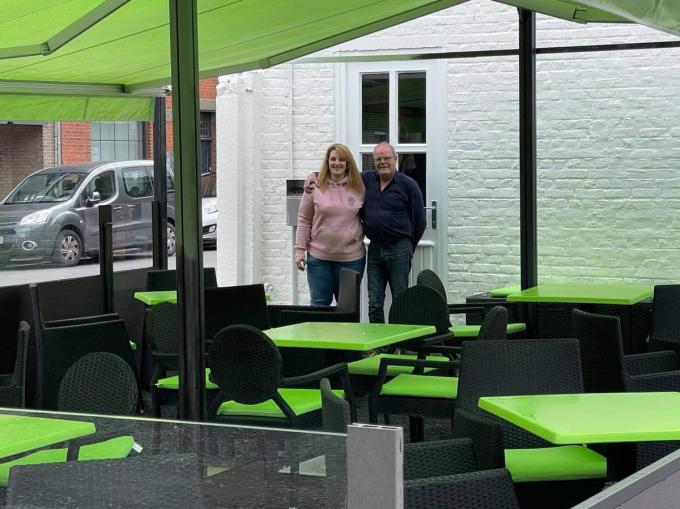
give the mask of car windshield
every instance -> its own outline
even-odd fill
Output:
[[[216,173],[209,173],[201,175],[202,197],[206,198],[216,197]]]
[[[85,176],[85,173],[44,173],[30,176],[26,179],[14,189],[6,201],[5,204],[37,203],[60,202],[68,200],[73,194]]]

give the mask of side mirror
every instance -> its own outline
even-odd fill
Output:
[[[88,206],[92,206],[100,202],[101,201],[101,197],[99,192],[98,191],[94,191],[91,196],[87,199],[87,202]]]

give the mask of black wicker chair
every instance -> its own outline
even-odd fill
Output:
[[[465,341],[462,349],[453,436],[472,438],[481,468],[495,468],[504,461],[515,482],[520,500],[529,505],[546,506],[545,496],[549,496],[549,507],[570,507],[603,487],[607,467],[605,458],[593,451],[579,445],[556,447],[530,433],[480,409],[477,404],[480,397],[542,394],[583,393],[578,339],[529,340],[522,339],[510,341]],[[548,472],[538,468],[539,459],[551,467]]]
[[[272,341],[257,328],[245,325],[234,325],[223,329],[215,335],[208,357],[208,364],[211,370],[210,378],[218,387],[218,395],[209,407],[208,414],[209,418],[231,423],[263,425],[281,427],[306,428],[321,426],[322,403],[319,389],[295,388],[334,375],[339,378],[352,409],[352,415],[356,415],[346,364],[338,364],[310,374],[291,378],[283,378],[281,374],[282,360],[278,349]]]
[[[63,411],[116,415],[135,415],[138,399],[138,389],[136,377],[128,363],[116,355],[105,352],[95,352],[79,358],[67,371],[62,380],[59,388],[57,410]]]
[[[680,355],[680,285],[655,285],[654,290],[651,326],[648,347],[649,351],[669,350],[673,350]]]
[[[340,272],[339,288],[336,305],[327,307],[321,306],[269,305],[268,310],[272,327],[276,327],[305,322],[360,322],[360,288],[362,275],[353,270],[342,268]]]
[[[30,333],[30,327],[27,322],[21,320],[17,334],[15,362],[13,372],[6,374],[0,374],[0,406],[21,408],[25,407],[25,386],[26,358],[28,342],[28,338]]]
[[[56,409],[59,386],[68,368],[80,358],[90,353],[97,352],[107,352],[118,356],[128,364],[137,378],[135,361],[124,322],[120,319],[88,323],[80,323],[73,325],[60,325],[43,328],[40,336],[36,338],[37,371],[37,403],[39,408],[46,409]]]
[[[351,411],[349,402],[343,398],[339,396],[332,390],[330,382],[327,378],[320,379],[320,386],[322,406],[322,416],[323,430],[328,432],[345,433],[347,425],[351,423]]]
[[[628,355],[624,356],[620,322],[618,317],[588,313],[580,310],[574,310],[572,316],[573,332],[580,341],[585,392],[637,392],[680,391],[680,360],[677,353],[671,350]],[[680,447],[680,441],[660,441],[658,442],[640,442],[636,448],[636,469],[643,468]]]
[[[486,313],[493,307],[502,306],[497,302],[490,302],[488,303],[460,304],[447,304],[448,308],[449,314],[481,314],[482,320],[476,323],[481,323]],[[417,275],[417,285],[431,288],[438,292],[448,302],[447,293],[443,283],[437,274],[433,271],[429,269],[424,269]],[[506,323],[507,330],[505,334],[510,335],[514,338],[519,338],[523,337],[526,330],[526,323]],[[472,338],[473,335],[468,336],[467,334],[473,334],[478,336],[478,330],[479,326],[475,327],[470,326],[463,328],[467,331],[462,337],[458,336],[456,329],[454,325],[451,329],[460,341]],[[507,308],[516,307],[516,304],[503,302],[502,307]]]
[[[238,324],[248,325],[264,331],[270,327],[264,284],[244,285],[227,287],[205,288],[205,338],[210,341],[216,333],[228,326]]]
[[[146,291],[177,290],[176,269],[167,269],[165,270],[150,270],[147,272],[146,285]],[[204,288],[218,287],[215,268],[211,267],[205,267],[203,270],[204,284]]]
[[[451,419],[454,413],[458,382],[458,378],[454,376],[458,361],[451,361],[446,357],[459,352],[459,348],[435,345],[421,345],[415,347],[419,352],[419,359],[382,358],[380,362],[380,367],[376,382],[369,398],[369,419],[373,422],[377,422],[378,414],[389,415],[409,415],[409,435],[413,443],[424,439],[423,418],[430,417]],[[505,339],[508,312],[504,307],[494,307],[486,316],[480,329],[480,339],[486,341]],[[390,366],[401,366],[418,369],[413,373],[400,373],[387,382]],[[443,354],[439,359],[433,357],[425,358],[426,353]],[[440,375],[441,370],[449,370],[449,376]],[[435,372],[424,373],[426,367]],[[433,291],[423,287],[412,287],[424,290]]]

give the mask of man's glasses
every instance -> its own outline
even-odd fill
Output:
[[[380,163],[392,161],[391,160],[395,158],[392,156],[388,157],[375,157],[374,159],[375,163]]]

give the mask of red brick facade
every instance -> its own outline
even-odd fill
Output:
[[[43,125],[22,125],[2,124],[0,128],[0,197],[4,197],[22,178],[31,173],[40,169],[44,166],[43,153]]]
[[[89,122],[65,122],[61,124],[61,154],[62,164],[68,164],[89,161],[91,158],[91,128]]]

